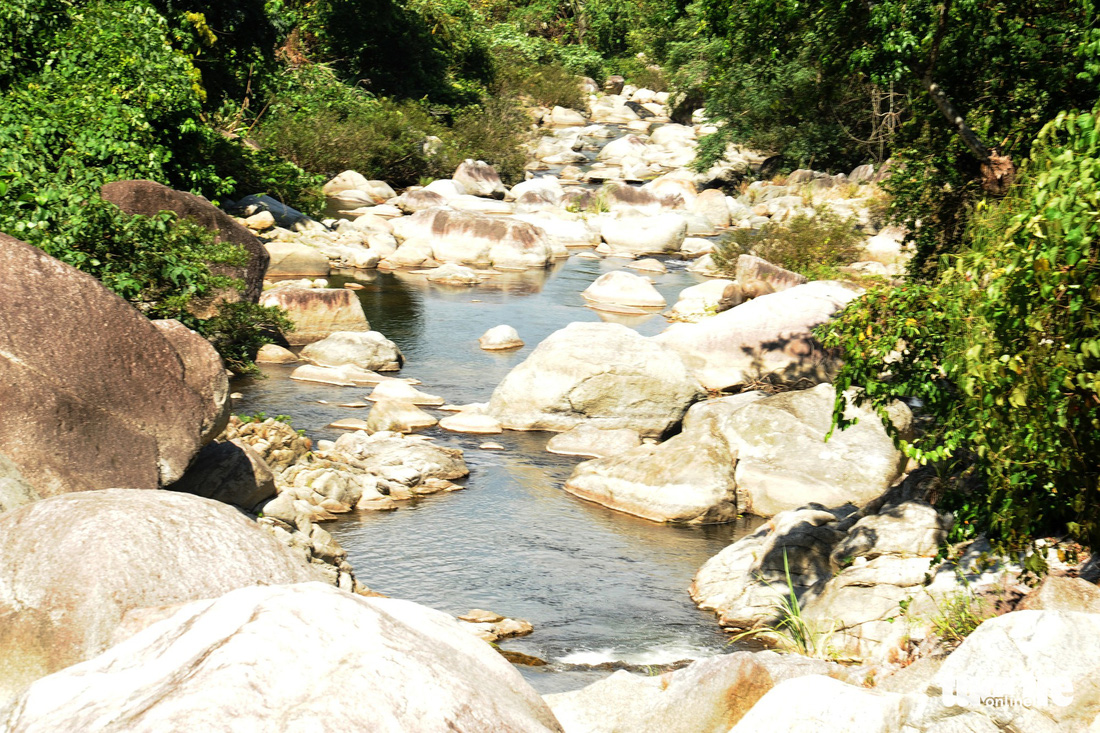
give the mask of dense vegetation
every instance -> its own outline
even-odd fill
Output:
[[[522,177],[521,143],[529,122],[517,102],[582,106],[575,72],[603,73],[606,54],[620,51],[641,6],[624,2],[593,2],[578,16],[571,5],[377,0],[73,0],[14,0],[0,6],[0,229],[96,276],[151,317],[179,317],[210,336],[233,366],[244,368],[276,314],[241,304],[226,306],[216,318],[200,321],[192,316],[187,303],[228,284],[209,268],[243,255],[212,243],[196,228],[177,225],[170,217],[131,220],[99,198],[100,185],[116,179],[150,179],[221,202],[252,193],[267,193],[310,213],[318,210],[322,180],[349,167],[402,186],[449,173],[467,156],[488,160],[511,182]]]

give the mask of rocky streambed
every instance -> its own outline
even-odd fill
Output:
[[[709,254],[717,234],[831,209],[856,218],[868,236],[848,275],[893,277],[904,261],[899,232],[877,231],[870,209],[878,173],[866,166],[836,177],[810,171],[736,187],[739,177],[766,166],[766,156],[736,148],[705,174],[686,169],[707,123],[669,124],[667,96],[612,80],[588,111],[535,110],[528,181],[507,189],[489,165],[466,160],[451,178],[400,193],[348,170],[326,185],[332,219],[318,222],[260,195],[236,203],[236,222],[201,199],[148,182],[113,183],[103,195],[131,213],[169,208],[192,214],[221,237],[249,245],[248,296],[285,307],[297,327],[260,355],[266,378],[228,382],[211,346],[173,320],[151,324],[91,278],[1,235],[10,301],[0,301],[5,343],[0,362],[16,400],[0,409],[0,558],[0,730],[319,729],[602,731],[968,731],[1097,729],[1097,563],[1075,564],[1071,547],[1048,547],[1052,576],[1031,590],[1013,558],[992,557],[980,539],[936,557],[953,519],[932,505],[937,477],[907,464],[875,416],[848,405],[859,426],[824,442],[833,409],[835,360],[811,334],[860,292],[852,281],[813,282],[746,252],[723,274]],[[722,626],[799,654],[730,648]],[[902,435],[915,428],[910,407],[898,402],[887,415]],[[124,336],[107,347],[82,335],[103,328]],[[65,287],[83,307],[35,295]]]

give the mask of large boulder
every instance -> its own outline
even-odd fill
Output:
[[[489,164],[481,160],[466,159],[457,168],[452,179],[464,189],[466,193],[475,196],[502,199],[506,195],[506,190],[496,170]]]
[[[549,266],[553,258],[553,252],[549,239],[543,230],[529,223],[469,212],[453,211],[445,209],[432,209],[419,212],[400,221],[396,228],[397,235],[409,242],[418,241],[430,244],[432,255],[436,261],[472,265],[491,266],[501,269],[525,269]]]
[[[238,440],[209,444],[201,450],[193,464],[179,481],[172,485],[169,489],[196,495],[251,510],[276,495],[274,474],[261,456],[245,441]]]
[[[817,733],[900,733],[909,713],[910,701],[901,694],[870,690],[820,675],[811,675],[787,680],[774,687],[758,701],[729,733],[801,733],[808,730]]]
[[[337,332],[369,331],[370,327],[359,299],[353,291],[345,289],[282,287],[269,290],[262,295],[260,303],[266,306],[277,306],[286,310],[289,317],[295,328],[284,336],[291,345],[303,345],[319,341]]]
[[[683,432],[660,444],[644,444],[625,452],[578,464],[563,487],[570,493],[619,511],[659,522],[702,524],[729,522],[737,518],[740,510],[734,473],[737,457],[722,429],[729,414],[763,397],[761,393],[754,392],[694,405],[684,417]]]
[[[0,446],[31,487],[42,496],[119,486],[153,489],[178,480],[202,445],[207,430],[219,421],[222,408],[215,404],[213,387],[197,377],[221,369],[221,363],[212,349],[178,351],[172,340],[141,314],[95,279],[46,255],[40,250],[0,233],[0,384],[5,385],[0,407]]]
[[[0,701],[31,681],[101,653],[111,644],[112,636],[124,614],[132,609],[210,598],[243,586],[300,582],[322,579],[289,550],[231,506],[184,493],[114,489],[51,497],[0,515],[0,560],[5,570],[0,576]]]
[[[753,299],[729,310],[696,323],[673,324],[653,340],[678,352],[707,388],[721,389],[769,378],[790,381],[807,379],[814,383],[831,380],[838,365],[837,359],[825,351],[812,335],[813,328],[831,318],[859,293],[844,285],[830,281],[816,281]]]
[[[526,360],[514,368],[494,391],[490,402],[489,413],[509,429],[565,431],[584,423],[601,428],[631,428],[646,436],[658,436],[677,423],[690,405],[704,394],[676,354],[624,326],[605,323],[573,323],[546,338]]]
[[[254,234],[230,216],[203,198],[190,193],[175,190],[150,180],[127,180],[105,184],[101,189],[101,198],[114,204],[127,214],[151,217],[163,211],[173,211],[181,219],[190,220],[212,232],[216,241],[238,245],[248,254],[248,263],[244,266],[215,265],[211,268],[214,273],[244,280],[245,288],[243,292],[231,289],[219,294],[216,299],[232,301],[241,296],[255,303],[261,292],[269,261],[268,252]]]
[[[206,444],[222,432],[228,423],[230,410],[228,377],[220,356],[210,342],[175,319],[163,319],[152,322],[175,348],[184,368],[184,380],[197,393],[204,398],[208,408],[202,424],[202,442]]]
[[[34,683],[0,719],[0,727],[13,732],[58,731],[270,730],[313,731],[505,731],[543,733],[562,730],[547,705],[504,658],[445,614],[407,601],[356,596],[321,584],[309,583],[289,586],[244,588],[214,599],[190,603],[88,662]]]
[[[926,713],[928,720],[955,715],[968,710],[976,710],[988,716],[1000,730],[1095,730],[1100,707],[1100,614],[1088,613],[1032,610],[1014,612],[986,620],[944,661],[928,689],[935,703]],[[1008,704],[996,705],[985,702],[990,698],[1003,698]]]
[[[833,385],[822,384],[812,389],[782,393],[747,405],[726,415],[722,423],[722,431],[737,459],[735,478],[743,503],[740,510],[766,517],[815,502],[829,507],[849,503],[863,505],[883,494],[900,475],[905,463],[905,457],[894,445],[873,409],[848,407],[847,417],[858,419],[858,423],[847,429],[835,431],[826,443],[825,438],[832,426],[832,413],[836,395]],[[904,434],[909,428],[913,416],[904,404],[896,401],[890,411],[893,424]]]
[[[804,284],[809,280],[804,276],[773,264],[761,258],[750,255],[741,254],[738,258],[736,266],[736,279],[743,293],[754,297],[789,289],[798,285]]]
[[[373,331],[343,331],[333,333],[321,340],[307,345],[300,353],[301,357],[317,365],[337,367],[351,364],[368,370],[381,371],[394,371],[399,369],[404,359],[398,347],[379,332]]]
[[[687,221],[680,215],[673,213],[651,215],[630,211],[625,211],[612,216],[601,217],[599,222],[601,238],[609,245],[612,254],[634,256],[675,253],[680,249],[687,235]]]

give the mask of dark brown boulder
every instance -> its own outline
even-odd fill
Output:
[[[245,442],[239,440],[219,443],[212,443],[204,447],[183,477],[169,488],[174,491],[179,491],[230,504],[249,510],[275,497],[277,492],[273,473],[262,457]]]
[[[178,480],[202,444],[204,429],[217,421],[218,410],[212,399],[194,388],[187,374],[199,372],[197,364],[186,365],[172,342],[151,322],[94,278],[58,261],[33,247],[0,233],[0,419],[0,445],[28,483],[42,496],[122,486],[153,489]],[[208,373],[221,368],[220,360],[207,366]]]
[[[263,281],[269,262],[269,255],[260,241],[245,227],[205,199],[190,193],[178,191],[150,180],[130,180],[108,183],[101,188],[101,196],[129,215],[153,216],[163,211],[173,211],[182,219],[190,219],[214,233],[216,241],[238,244],[248,253],[249,261],[246,267],[215,266],[211,268],[216,274],[243,279],[246,287],[240,295],[221,293],[209,302],[196,303],[195,313],[199,318],[213,315],[212,307],[222,300],[235,300],[238,296],[255,303],[262,292]],[[208,313],[198,313],[203,309]]]
[[[325,580],[323,575],[302,561],[293,551],[230,505],[177,492],[115,489],[48,498],[0,515],[0,617],[0,706],[26,683],[101,653],[110,645],[119,622],[128,610],[217,597],[241,587]]]

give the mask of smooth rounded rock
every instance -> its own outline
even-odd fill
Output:
[[[618,305],[638,307],[663,307],[667,304],[664,298],[647,278],[621,271],[614,271],[603,274],[582,292],[582,296],[588,301]]]
[[[479,339],[479,345],[482,350],[508,350],[522,347],[525,345],[518,333],[513,327],[506,325],[500,325],[487,330]]]
[[[433,426],[437,423],[436,419],[410,402],[391,399],[381,399],[372,407],[366,421],[368,430],[372,432],[388,431],[404,433]]]
[[[5,569],[0,576],[0,701],[24,684],[105,651],[125,612],[134,609],[214,597],[243,586],[302,582],[324,577],[234,508],[219,502],[177,492],[112,489],[57,496],[0,515],[0,558]]]
[[[400,368],[403,362],[403,356],[395,344],[376,331],[351,331],[333,333],[321,340],[307,345],[301,352],[301,357],[321,366],[333,366],[354,365],[366,370],[385,371],[394,371]]]

